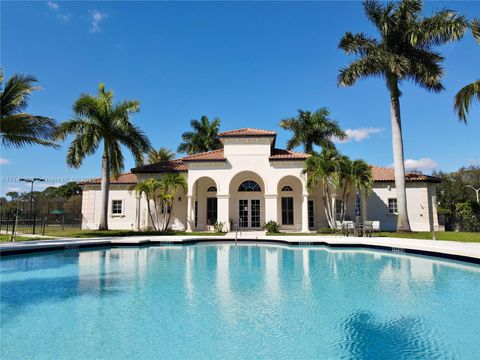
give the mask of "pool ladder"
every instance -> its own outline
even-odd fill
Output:
[[[238,234],[239,229],[239,225],[242,221],[241,217],[240,219],[239,217],[236,223],[235,236],[235,246],[237,246]]]

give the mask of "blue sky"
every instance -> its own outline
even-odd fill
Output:
[[[365,20],[360,2],[120,2],[1,2],[1,63],[8,78],[14,72],[35,74],[43,88],[31,96],[29,112],[64,120],[70,118],[73,101],[83,92],[95,93],[99,82],[114,90],[117,99],[134,98],[140,100],[141,112],[132,119],[148,134],[155,147],[165,146],[176,149],[182,132],[186,131],[190,120],[203,115],[222,118],[222,131],[246,126],[278,130],[277,145],[283,148],[290,134],[278,128],[278,120],[296,114],[297,108],[313,110],[325,106],[330,109],[332,115],[351,136],[351,141],[337,145],[341,151],[353,158],[362,158],[375,165],[386,166],[392,164],[389,100],[384,84],[380,79],[361,80],[353,88],[338,88],[335,83],[339,68],[352,60],[337,48],[339,40],[346,31],[375,33],[373,27]],[[408,83],[403,84],[401,102],[405,150],[408,165],[430,172],[435,169],[448,171],[480,162],[480,106],[473,106],[467,127],[458,121],[452,109],[453,97],[458,89],[478,78],[480,72],[479,49],[469,32],[462,41],[437,48],[445,58],[444,93],[434,94]],[[100,176],[100,154],[87,158],[80,169],[70,169],[65,165],[66,143],[58,150],[35,147],[19,150],[2,148],[0,166],[2,179],[1,194],[13,190],[26,190],[25,185],[14,182],[14,178],[32,176],[48,178],[48,182],[40,186],[57,185],[68,180]],[[425,2],[425,15],[445,7],[455,9],[469,17],[480,16],[480,4],[473,2]],[[126,170],[135,165],[128,154]]]

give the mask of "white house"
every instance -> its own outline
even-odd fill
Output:
[[[145,165],[131,169],[131,173],[124,174],[111,181],[109,205],[109,228],[114,229],[125,229],[138,230],[148,228],[150,224],[145,198],[140,198],[129,189],[138,181],[152,177],[157,178],[166,172],[177,172],[185,176],[188,184],[187,194],[181,191],[175,196],[170,226],[174,230],[200,231],[209,230],[215,222],[223,222],[227,230],[237,223],[245,230],[261,229],[265,222],[273,220],[279,223],[282,231],[309,232],[328,226],[323,205],[320,188],[311,193],[307,191],[306,176],[303,171],[306,154],[275,148],[276,132],[249,128],[219,133],[223,149],[197,154],[166,162]],[[407,173],[407,202],[410,223],[413,231],[428,231],[438,225],[435,190],[438,178],[414,173]],[[362,219],[381,221],[381,230],[396,230],[396,195],[393,169],[372,166],[374,178],[373,190],[367,198],[362,201]],[[97,229],[99,224],[101,200],[100,179],[95,179],[81,184],[83,191],[82,212],[84,229]],[[355,196],[352,195],[347,206],[347,218],[353,218]]]

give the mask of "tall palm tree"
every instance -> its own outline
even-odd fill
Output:
[[[176,155],[175,152],[165,147],[161,147],[157,150],[153,148],[149,149],[149,150],[146,155],[148,163],[150,164],[154,163],[170,161],[170,160],[174,159],[175,155]]]
[[[76,100],[73,106],[73,119],[61,123],[56,133],[56,139],[64,141],[68,135],[74,135],[74,138],[68,149],[66,158],[68,166],[76,168],[80,167],[85,157],[94,153],[103,145],[101,190],[102,196],[99,230],[108,230],[108,204],[110,180],[110,175],[117,177],[124,168],[124,159],[121,147],[122,145],[129,149],[138,164],[142,163],[143,155],[151,147],[148,139],[141,129],[132,124],[130,116],[139,111],[139,103],[135,100],[126,100],[113,104],[113,91],[105,91],[105,87],[102,82],[99,86],[97,95],[83,94]]]
[[[368,0],[363,3],[366,17],[377,29],[379,33],[379,39],[369,37],[363,33],[354,34],[347,32],[340,41],[339,47],[349,54],[354,54],[358,57],[348,66],[341,69],[338,78],[338,85],[343,86],[353,86],[357,80],[368,77],[380,77],[384,79],[390,94],[392,137],[398,210],[397,231],[410,231],[406,200],[404,154],[401,125],[400,106],[400,91],[399,86],[403,80],[411,80],[418,85],[430,91],[438,92],[443,90],[441,79],[443,72],[442,65],[443,57],[432,49],[435,45],[439,45],[462,38],[467,25],[466,19],[450,10],[441,10],[430,17],[422,18],[422,11],[423,5],[421,0],[404,0],[398,3],[390,2],[384,5],[374,0]]]
[[[477,80],[472,83],[465,86],[456,94],[454,104],[454,108],[458,115],[460,121],[467,122],[467,116],[470,105],[475,101],[480,102],[480,80]],[[480,45],[480,20],[476,19],[471,21],[470,27],[473,35],[477,43]]]
[[[181,153],[194,154],[219,149],[221,145],[218,135],[220,124],[220,119],[216,118],[210,122],[207,116],[203,115],[200,120],[193,119],[191,122],[192,131],[184,132],[182,135],[182,142],[179,146],[177,151]]]
[[[52,147],[57,146],[53,140],[53,136],[56,125],[56,121],[47,117],[32,115],[25,112],[28,105],[30,94],[34,91],[40,88],[33,85],[38,82],[35,77],[28,75],[15,74],[5,82],[5,86],[3,86],[4,77],[3,70],[0,69],[0,85],[2,88],[0,91],[0,132],[2,145],[6,147],[14,147],[18,148],[35,144]]]
[[[333,138],[344,140],[347,136],[344,131],[340,128],[338,122],[329,118],[330,113],[327,108],[323,107],[314,112],[306,111],[299,109],[296,117],[284,119],[280,121],[280,126],[284,129],[294,132],[287,144],[289,150],[299,146],[303,146],[305,152],[310,153],[314,152],[313,145],[319,146],[323,149],[331,149],[335,148]]]

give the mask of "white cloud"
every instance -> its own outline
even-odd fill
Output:
[[[46,3],[49,8],[56,11],[57,10],[59,10],[59,5],[57,3],[50,1],[49,1]]]
[[[65,13],[60,10],[60,6],[56,3],[51,1],[48,1],[46,4],[52,11],[56,13],[57,18],[65,22],[71,21],[69,20],[71,19],[70,15],[69,15]]]
[[[369,138],[371,134],[376,134],[381,132],[384,130],[381,128],[376,128],[371,127],[367,128],[347,129],[345,131],[347,138],[343,140],[341,140],[337,138],[333,138],[334,143],[345,143],[350,141],[354,141],[359,142]]]
[[[108,17],[108,13],[99,10],[93,9],[95,10],[89,10],[90,18],[90,31],[93,32],[99,32],[102,30],[100,26],[101,23]]]
[[[404,161],[405,165],[405,169],[408,170],[430,171],[435,169],[438,167],[438,163],[434,160],[430,158],[422,158],[418,159],[407,159]],[[394,165],[392,164],[388,167],[393,167]]]
[[[8,187],[7,190],[7,192],[22,192],[23,189],[19,187]]]
[[[11,162],[10,160],[2,158],[0,158],[0,165],[10,164]]]

